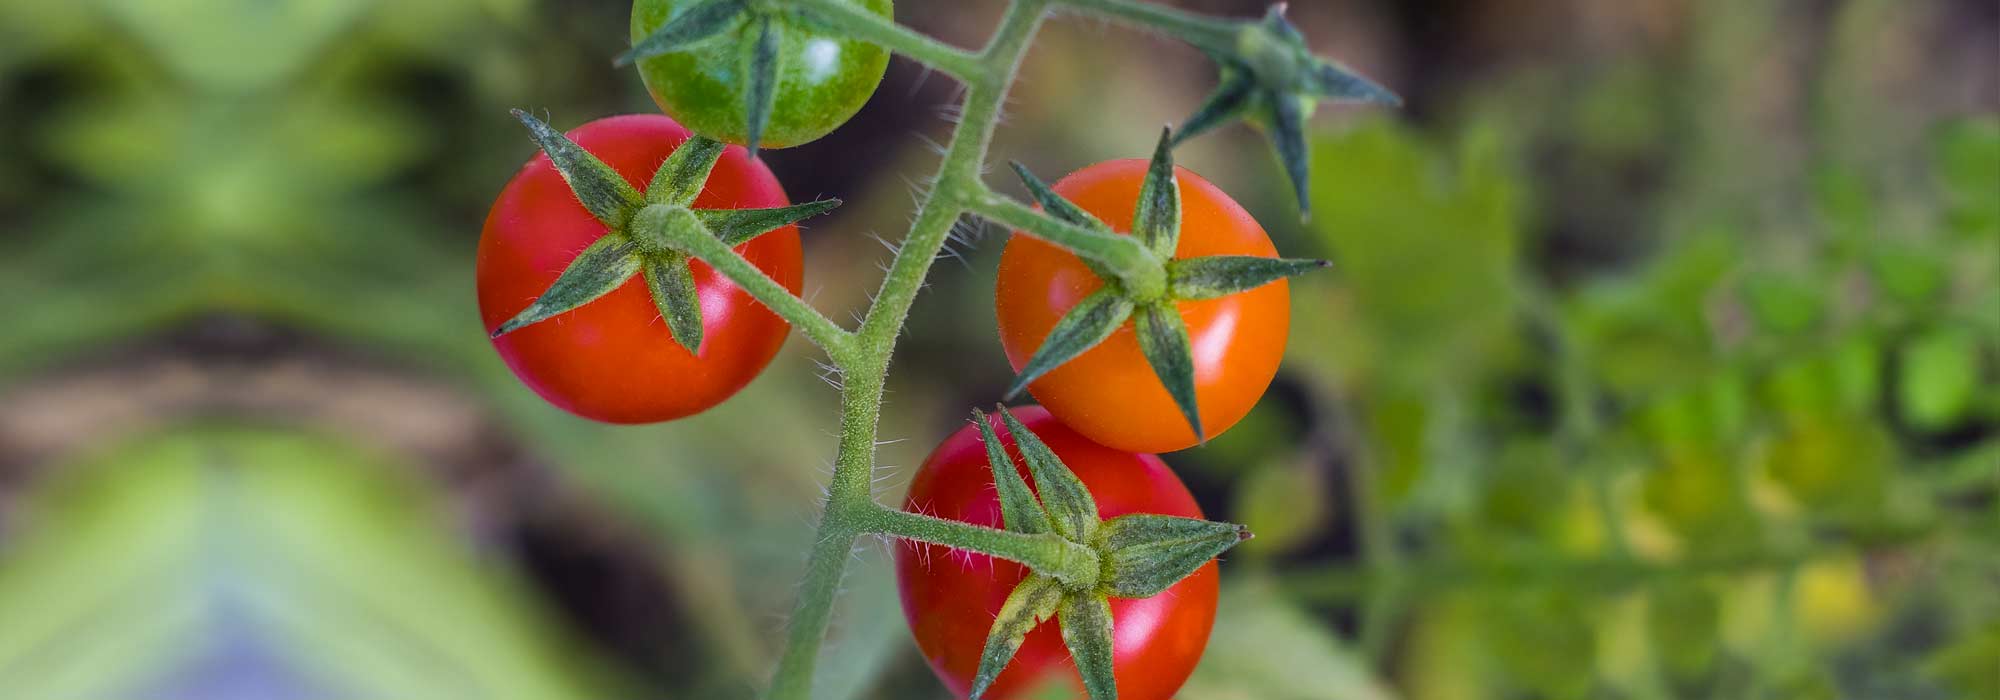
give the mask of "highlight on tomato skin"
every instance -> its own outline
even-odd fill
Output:
[[[1135,452],[1170,452],[1194,446],[1200,442],[1142,353],[1130,321],[1106,340],[1029,384],[1029,392],[1062,422],[1098,443]],[[1276,375],[1290,331],[1290,284],[1282,280],[1220,298],[1177,302],[1191,340],[1197,405],[1208,439],[1219,435],[1248,415]],[[1003,252],[997,278],[995,304],[999,334],[1009,362],[1018,373],[1067,311],[1104,283],[1073,253],[1016,231]],[[1219,188],[1186,168],[1174,169],[1181,192],[1182,223],[1175,259],[1222,255],[1279,257],[1275,246],[1253,217]],[[1075,171],[1054,184],[1054,191],[1121,233],[1128,233],[1148,163],[1144,159],[1104,161]]]
[[[995,614],[1028,570],[1019,564],[946,547],[902,541],[895,546],[895,569],[905,616],[920,650],[934,672],[956,697],[966,698]],[[1213,560],[1161,594],[1145,599],[1112,598],[1114,667],[1121,700],[1169,700],[1184,683],[1205,650],[1214,619],[1220,577]],[[1155,455],[1120,451],[1093,442],[1066,427],[1041,406],[1013,409],[1014,415],[1047,444],[1090,490],[1104,520],[1137,512],[1202,518],[1201,510],[1182,481]],[[917,470],[904,505],[905,510],[992,527],[1004,525],[990,467],[976,425],[966,425],[943,441]],[[1033,630],[985,698],[1001,700],[1025,698],[1044,683],[1071,684],[1081,693],[1081,683],[1061,636],[1058,622],[1052,618]],[[1033,483],[998,415],[989,417],[1025,479]]]
[[[550,404],[584,418],[619,424],[657,423],[699,413],[735,395],[767,366],[788,337],[789,325],[705,263],[691,261],[703,318],[704,339],[698,357],[677,344],[640,276],[581,307],[493,339],[493,345],[515,376]],[[477,251],[476,276],[481,318],[489,331],[522,310],[548,287],[580,251],[608,231],[578,201],[546,155],[537,155],[505,186],[488,215]],[[661,115],[622,115],[591,121],[567,135],[643,192],[658,167],[691,133]],[[741,146],[725,148],[694,205],[700,208],[783,207],[790,203],[777,180],[763,163],[749,160]],[[804,270],[797,226],[788,225],[742,244],[736,250],[795,294],[800,289]]]

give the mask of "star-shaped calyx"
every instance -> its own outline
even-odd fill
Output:
[[[1262,20],[1244,23],[1236,34],[1234,44],[1227,47],[1204,47],[1220,69],[1220,85],[1182,125],[1176,144],[1234,120],[1245,120],[1268,135],[1291,181],[1303,217],[1309,215],[1308,172],[1304,125],[1320,101],[1401,105],[1397,95],[1340,64],[1313,55],[1299,30],[1285,16],[1285,4],[1275,4]]]
[[[975,410],[973,420],[980,429],[1007,531],[1058,537],[1088,547],[1096,556],[1095,576],[1080,578],[1041,571],[1032,572],[1008,595],[991,626],[969,694],[975,700],[983,696],[1018,652],[1028,633],[1050,617],[1058,618],[1064,640],[1091,700],[1115,700],[1113,625],[1108,598],[1146,598],[1161,594],[1211,560],[1252,535],[1243,525],[1156,514],[1131,514],[1103,520],[1089,489],[1051,449],[1003,406],[999,415],[1034,483],[1031,490],[985,415]]]
[[[696,135],[681,144],[660,166],[643,194],[605,163],[545,123],[518,109],[512,113],[523,122],[586,210],[607,226],[607,233],[581,251],[549,287],[522,311],[491,332],[495,338],[582,306],[614,290],[637,275],[643,275],[646,285],[677,343],[691,353],[699,354],[704,326],[688,250],[691,237],[707,235],[733,248],[762,234],[835,208],[841,200],[827,199],[783,207],[735,209],[696,209],[691,206],[725,147],[719,141]]]
[[[1130,230],[1150,255],[1150,275],[1118,274],[1084,256],[1079,256],[1105,284],[1076,304],[1054,326],[1011,385],[1006,396],[1013,397],[1038,378],[1103,342],[1129,320],[1134,323],[1138,347],[1199,440],[1206,440],[1198,410],[1191,343],[1178,303],[1224,297],[1329,265],[1323,260],[1230,255],[1175,259],[1182,224],[1180,188],[1172,158],[1173,131],[1163,130],[1137,197]],[[1061,196],[1017,162],[1013,166],[1034,199],[1049,217],[1098,232],[1112,232],[1108,225]]]

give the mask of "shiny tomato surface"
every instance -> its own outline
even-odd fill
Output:
[[[1039,378],[1028,387],[1034,397],[1074,430],[1104,445],[1136,452],[1165,452],[1195,446],[1197,438],[1140,351],[1130,321],[1101,344]],[[1218,299],[1179,302],[1179,307],[1190,334],[1195,369],[1196,401],[1207,437],[1217,436],[1244,418],[1269,386],[1282,359],[1289,332],[1289,287],[1281,281]],[[1006,246],[999,269],[996,294],[998,327],[1005,352],[1016,371],[1025,365],[1061,317],[1103,282],[1072,253],[1017,232]],[[1186,169],[1176,169],[1184,212],[1175,258],[1227,255],[1278,256],[1261,225],[1219,188]],[[1088,166],[1056,182],[1054,190],[1120,232],[1127,234],[1148,163],[1142,160],[1115,160]]]
[[[962,698],[968,694],[988,632],[1004,601],[1028,571],[1020,564],[945,547],[904,541],[895,548],[895,565],[904,611],[922,654],[951,692]],[[1211,561],[1161,594],[1145,599],[1110,599],[1114,625],[1114,671],[1121,700],[1167,700],[1181,687],[1205,649],[1214,619],[1218,588],[1217,566]],[[1039,406],[1014,410],[1015,415],[1069,466],[1091,492],[1104,519],[1138,512],[1201,518],[1201,511],[1188,490],[1157,456],[1119,451],[1092,442],[1064,426]],[[1003,524],[989,464],[976,427],[969,424],[949,437],[929,456],[913,479],[904,509],[997,528]],[[1081,696],[1081,682],[1060,635],[1059,623],[1053,618],[1034,629],[985,698],[1006,700],[1052,682],[1072,685]],[[990,418],[1025,479],[1034,484],[997,415]]]
[[[704,337],[698,357],[674,340],[640,274],[610,293],[579,308],[504,335],[492,342],[505,362],[523,382],[550,403],[579,416],[612,423],[647,423],[683,417],[716,405],[744,387],[771,361],[789,333],[786,323],[704,263],[692,264],[704,322]],[[476,271],[481,317],[489,332],[524,309],[550,285],[580,251],[608,231],[579,202],[546,155],[537,155],[507,184],[490,211],[478,247]],[[627,114],[589,122],[567,135],[643,191],[658,167],[690,134],[666,116]],[[726,148],[693,206],[697,208],[746,208],[783,206],[790,204],[776,179],[762,163],[750,161],[740,146]],[[788,225],[739,246],[736,250],[795,294],[802,282],[802,253],[797,228]]]

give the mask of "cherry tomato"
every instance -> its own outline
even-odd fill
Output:
[[[1029,391],[1060,420],[1092,440],[1119,449],[1138,452],[1166,452],[1194,446],[1198,440],[1139,349],[1133,326],[1129,321],[1105,341],[1031,383]],[[1197,406],[1209,437],[1222,433],[1246,415],[1271,383],[1283,356],[1289,328],[1289,285],[1283,280],[1218,299],[1179,302],[1179,309],[1189,330],[1195,371]],[[1005,353],[1016,371],[1025,365],[1061,317],[1103,282],[1072,253],[1017,232],[1007,244],[999,268],[996,295],[998,327]],[[1274,246],[1256,220],[1217,187],[1187,169],[1176,169],[1184,214],[1175,258],[1229,255],[1277,257]],[[1052,189],[1121,233],[1127,233],[1148,163],[1142,160],[1114,160],[1083,168],[1058,181]]]
[[[773,29],[779,33],[778,76],[770,119],[761,137],[760,148],[784,148],[816,140],[847,121],[861,108],[882,80],[890,53],[879,46],[862,41],[819,35],[786,19],[777,19]],[[760,22],[745,15],[719,36],[706,39],[685,50],[639,60],[640,76],[661,109],[696,132],[729,143],[744,144],[747,140],[748,49],[759,37]],[[688,0],[636,0],[631,13],[631,38],[637,43],[696,2]],[[882,17],[893,18],[892,0],[846,0]]]
[[[704,337],[698,357],[675,341],[640,276],[575,310],[514,331],[493,341],[503,360],[522,381],[550,403],[580,416],[613,423],[657,422],[694,414],[722,402],[751,381],[771,361],[790,331],[787,324],[706,264],[692,261],[704,323]],[[608,231],[582,206],[546,155],[537,155],[509,182],[491,209],[477,250],[476,277],[482,319],[489,332],[525,308],[557,278],[578,252]],[[691,134],[672,120],[658,115],[627,115],[592,121],[567,135],[643,191],[659,165]],[[726,148],[693,206],[697,208],[746,208],[784,206],[790,204],[776,179],[762,163],[750,161],[741,146]],[[797,229],[790,225],[745,242],[736,250],[796,294],[802,282],[802,251]]]
[[[904,612],[920,649],[937,676],[961,699],[968,693],[990,628],[1004,601],[1028,571],[1019,564],[950,548],[904,541],[895,550],[895,564]],[[1211,561],[1161,594],[1146,599],[1110,599],[1114,625],[1114,672],[1121,700],[1167,700],[1181,687],[1204,651],[1214,619],[1218,588],[1217,565]],[[1201,518],[1201,511],[1188,490],[1157,456],[1119,451],[1087,440],[1038,407],[1016,409],[1013,413],[1070,467],[1091,492],[1104,519],[1138,512]],[[992,527],[1002,527],[1001,512],[986,454],[976,426],[968,425],[945,440],[927,459],[914,477],[904,509]],[[1048,682],[1067,683],[1081,692],[1081,682],[1061,638],[1058,620],[1052,619],[1034,629],[985,698],[1000,700],[1018,697]],[[990,418],[1025,479],[1034,484],[997,415]]]

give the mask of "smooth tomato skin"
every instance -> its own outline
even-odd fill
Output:
[[[1028,387],[1033,396],[1070,427],[1101,444],[1132,452],[1168,452],[1197,445],[1197,438],[1140,351],[1131,321],[1099,345],[1039,378]],[[1290,306],[1288,282],[1281,281],[1218,299],[1180,302],[1179,307],[1190,334],[1195,370],[1197,405],[1207,437],[1220,435],[1247,415],[1276,375],[1288,339]],[[1005,248],[999,268],[996,295],[998,329],[1006,355],[1017,372],[1026,364],[1060,318],[1082,299],[1103,284],[1074,254],[1016,231]],[[1277,257],[1277,251],[1258,222],[1217,187],[1187,169],[1176,168],[1184,213],[1175,258],[1229,255]],[[1141,160],[1113,160],[1082,168],[1057,182],[1052,189],[1122,233],[1127,233],[1148,162]]]
[[[876,45],[857,40],[817,35],[791,22],[780,20],[779,70],[771,116],[761,138],[761,148],[785,148],[817,140],[845,122],[862,107],[880,83],[889,61],[889,52]],[[759,34],[755,24],[738,18],[739,24],[686,50],[639,60],[640,76],[661,110],[696,132],[733,144],[747,143],[747,51]],[[631,38],[636,44],[693,4],[690,0],[635,0],[631,18]],[[893,18],[892,0],[846,0],[884,18]]]
[[[640,276],[580,308],[515,331],[492,341],[505,363],[529,387],[553,405],[583,417],[611,423],[632,424],[663,421],[694,414],[722,402],[751,381],[779,351],[790,329],[786,323],[707,265],[696,260],[692,264],[704,321],[704,340],[698,357],[674,341]],[[487,218],[477,252],[476,274],[481,316],[489,332],[524,309],[552,283],[581,250],[606,233],[608,228],[583,208],[546,155],[536,155],[503,189]],[[567,135],[643,191],[657,168],[691,134],[670,119],[656,115],[625,115],[589,122]],[[698,208],[742,208],[784,206],[789,203],[777,180],[762,163],[750,161],[741,146],[726,148],[694,205]],[[802,250],[796,227],[786,226],[737,247],[754,264],[796,294],[802,283]]]
[[[919,647],[934,672],[958,698],[967,697],[989,629],[1006,598],[1028,572],[1020,564],[940,546],[903,541],[895,549],[895,564],[904,613]],[[1110,599],[1114,623],[1114,672],[1121,700],[1167,700],[1182,686],[1204,651],[1214,620],[1218,590],[1217,566],[1212,561],[1161,594],[1145,599]],[[1071,468],[1089,489],[1105,519],[1138,512],[1200,518],[1203,514],[1184,485],[1157,456],[1115,450],[1092,442],[1071,430],[1040,407],[1016,408],[1013,413]],[[1004,524],[990,469],[976,426],[967,425],[945,440],[922,464],[911,485],[904,510],[994,527]],[[1081,682],[1061,638],[1058,621],[1052,618],[1033,630],[985,698],[1007,700],[1052,681],[1066,681],[1081,693]],[[1028,484],[1035,484],[997,415],[989,417]]]

